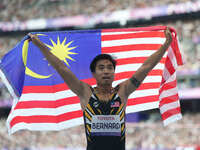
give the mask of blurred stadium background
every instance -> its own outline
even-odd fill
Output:
[[[107,28],[114,28],[135,27],[159,25],[167,25],[175,28],[179,36],[181,51],[184,55],[186,64],[177,71],[179,93],[181,100],[181,107],[183,115],[183,119],[164,128],[158,110],[147,111],[128,115],[126,150],[182,150],[186,149],[195,150],[200,150],[200,0],[107,0],[16,0],[1,0],[0,5],[0,58],[18,43],[28,32],[35,31],[47,31]],[[80,126],[57,132],[39,132],[21,131],[16,133],[12,136],[8,135],[5,123],[12,104],[12,98],[0,80],[0,150],[85,150],[86,143],[84,127]]]

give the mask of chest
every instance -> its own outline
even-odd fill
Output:
[[[96,94],[100,102],[101,100],[102,104],[103,102],[108,103],[110,100],[111,102],[111,100],[113,96],[113,94]]]
[[[121,109],[123,109],[123,103],[122,105],[121,100],[119,96],[117,95],[115,95],[111,98],[113,99],[103,100],[99,99],[99,97],[93,95],[90,100],[88,105],[87,109],[91,109],[94,113],[96,115],[115,115],[119,112],[120,112]]]

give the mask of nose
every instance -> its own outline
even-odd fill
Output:
[[[107,72],[108,74],[110,70],[107,68],[105,68],[104,67],[103,72],[107,74]]]

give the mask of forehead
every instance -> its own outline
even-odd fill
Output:
[[[103,65],[112,65],[113,66],[112,62],[109,60],[107,59],[103,59],[98,61],[97,62],[96,66]]]

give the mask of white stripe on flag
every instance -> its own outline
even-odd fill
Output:
[[[165,80],[166,82],[171,76],[168,70],[165,68],[163,71],[163,77]]]
[[[126,113],[132,113],[146,110],[158,108],[159,106],[159,102],[157,101],[155,102],[153,102],[140,104],[129,106],[126,107]]]
[[[50,101],[54,101],[65,98],[69,97],[76,96],[71,90],[63,90],[65,91],[61,91],[53,93],[34,93],[22,94],[22,95],[19,101],[32,101],[30,100],[39,101],[46,101],[44,100]]]
[[[72,104],[59,107],[55,108],[33,108],[15,109],[14,111],[14,115],[11,117],[13,118],[17,116],[27,116],[42,115],[56,116],[59,115],[70,112],[81,110],[80,104],[79,103],[77,104]]]
[[[150,83],[161,82],[162,77],[160,76],[147,76],[142,83]]]
[[[132,34],[132,33],[147,33],[148,34],[147,32],[149,32],[149,31],[122,31],[122,32],[102,32],[101,35],[104,36],[104,35],[123,35],[123,34]],[[160,33],[163,33],[163,32],[160,32]],[[158,33],[159,33],[159,32]]]
[[[180,105],[179,101],[174,101],[176,102],[169,103],[161,106],[160,109],[161,114],[162,114],[171,109],[176,109],[174,108],[180,107]]]
[[[147,76],[142,83],[150,83],[161,82],[162,77],[160,76]],[[122,82],[128,79],[129,78],[122,78],[124,79],[114,81],[113,84],[114,87],[121,83]]]
[[[132,93],[129,97],[130,98],[137,98],[141,97],[150,96],[158,95],[159,93],[158,89],[149,89],[147,90],[137,90]]]
[[[131,51],[132,50],[128,51],[118,52],[109,53],[107,53],[111,55],[115,57],[113,58],[121,59],[125,58],[140,57],[147,57],[154,53],[156,50],[148,50],[134,51],[135,50]]]
[[[174,114],[167,118],[168,119],[163,120],[164,127],[165,126],[166,126],[171,123],[178,120],[182,119],[182,117],[181,113],[177,114]]]
[[[167,90],[162,91],[162,93],[160,95],[160,99],[171,96],[177,94],[177,90],[178,92],[177,87],[174,87],[176,88],[172,88]]]
[[[130,71],[137,71],[142,64],[141,63],[139,64],[132,64],[120,65],[116,67],[116,71],[114,72],[118,73],[125,72],[132,70]],[[152,69],[159,69],[163,70],[164,66],[164,64],[159,63]]]
[[[13,126],[11,131],[10,134],[11,134],[17,131],[22,129],[26,129],[34,131],[56,131],[72,127],[77,126],[83,124],[83,122],[84,122],[82,117],[78,118],[77,118],[65,121],[58,123],[29,123],[31,124],[25,123],[19,123]]]

